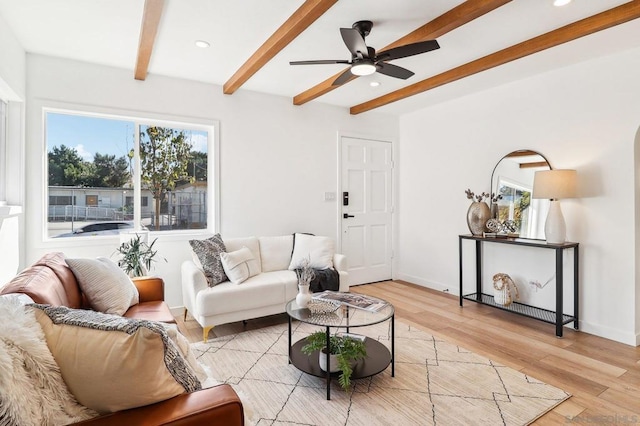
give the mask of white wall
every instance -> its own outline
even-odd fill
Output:
[[[81,237],[68,241],[42,242],[44,201],[42,191],[45,153],[42,129],[42,106],[52,104],[74,108],[79,105],[93,111],[128,113],[177,120],[218,120],[220,124],[221,191],[221,232],[223,237],[277,235],[295,232],[310,232],[337,238],[337,201],[325,202],[323,196],[326,191],[337,192],[337,132],[355,133],[378,139],[397,140],[399,119],[388,115],[373,114],[351,117],[346,109],[311,103],[302,107],[293,107],[291,99],[240,90],[233,95],[222,95],[222,87],[190,81],[149,75],[146,81],[135,81],[130,71],[79,62],[29,54],[27,60],[28,99],[27,128],[28,199],[25,207],[27,218],[27,264],[36,260],[44,253],[56,250],[63,251],[68,257],[111,256],[119,241],[107,238],[87,245]],[[154,272],[165,279],[167,286],[167,299],[171,307],[182,306],[180,284],[180,264],[191,256],[187,237],[174,237],[158,234],[159,256],[167,258],[168,263],[159,262]],[[190,237],[203,238],[204,234]]]
[[[638,344],[638,316],[635,257],[635,199],[637,191],[634,179],[634,139],[640,124],[640,80],[637,76],[640,68],[640,49],[625,52],[560,69],[438,105],[401,117],[399,150],[398,247],[396,278],[458,293],[458,234],[468,233],[465,218],[469,202],[463,193],[467,187],[476,192],[489,191],[491,169],[504,154],[517,149],[534,149],[544,154],[555,168],[574,168],[578,170],[581,198],[562,201],[569,240],[580,242],[581,306],[581,328],[587,332],[634,345]],[[505,269],[530,257],[532,265],[523,269],[515,268],[514,273],[524,272],[522,279],[547,279],[553,265],[541,254],[505,248],[495,251]],[[554,290],[552,284],[536,296],[549,299]],[[485,280],[497,272],[507,271],[486,270]]]
[[[26,55],[24,50],[9,27],[0,15],[0,99],[11,100],[20,100],[24,99],[26,84],[25,80],[26,60]]]
[[[22,204],[24,195],[23,177],[24,108],[22,102],[25,96],[26,78],[26,55],[24,50],[2,18],[0,16],[0,99],[8,102],[8,123],[7,142],[4,152],[0,153],[0,185],[5,183],[1,180],[6,179],[6,188],[0,188],[0,201],[14,206]],[[19,244],[24,231],[22,213],[8,214],[9,210],[18,211],[22,209],[5,207],[0,209],[0,266],[0,287],[19,270],[21,256],[24,248]]]

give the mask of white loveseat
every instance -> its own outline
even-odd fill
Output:
[[[285,312],[286,303],[295,298],[298,291],[296,272],[289,269],[291,263],[294,246],[294,235],[285,236],[255,237],[223,239],[227,252],[233,252],[248,247],[257,263],[252,266],[260,272],[237,285],[227,280],[210,288],[203,270],[192,260],[184,261],[181,268],[183,301],[185,308],[185,319],[188,312],[203,328],[203,338],[206,342],[209,331],[217,325],[271,315]],[[332,253],[332,264],[339,274],[339,291],[349,291],[349,282],[346,259],[342,254]],[[314,253],[300,253],[300,243],[296,249],[295,256],[313,257]]]

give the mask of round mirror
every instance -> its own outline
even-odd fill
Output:
[[[518,150],[505,155],[495,166],[491,176],[492,208],[492,217],[502,222],[511,221],[514,231],[520,238],[539,239],[544,239],[544,226],[549,207],[549,200],[543,199],[532,199],[534,172],[540,170],[550,170],[551,166],[545,157],[536,151],[528,150]]]

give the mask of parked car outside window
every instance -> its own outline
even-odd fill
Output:
[[[134,225],[132,221],[106,221],[102,222],[96,222],[88,224],[74,230],[73,232],[61,234],[54,237],[54,238],[83,236],[108,235],[117,235],[123,230],[128,232],[134,229]],[[142,230],[147,230],[146,226],[142,226]]]

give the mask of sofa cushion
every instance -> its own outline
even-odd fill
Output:
[[[254,258],[254,257],[250,250],[246,247],[242,247],[241,249],[231,252],[226,252],[221,254],[221,260],[226,274],[229,280],[230,281],[235,284],[239,284],[248,279],[251,275],[251,269],[249,264]]]
[[[227,280],[219,255],[227,250],[220,234],[216,234],[212,237],[204,240],[189,240],[190,245],[200,262],[200,266],[206,276],[209,286],[214,286]]]
[[[239,238],[225,239],[225,244],[227,248],[227,252],[237,251],[243,247],[247,247],[252,253],[254,258],[247,263],[250,269],[250,276],[254,276],[262,272],[261,259],[261,253],[258,238],[254,237],[247,237],[245,238]]]
[[[93,309],[101,312],[119,315],[123,315],[129,307],[139,303],[139,292],[131,280],[117,264],[106,258],[99,257],[95,259],[65,259],[76,277],[79,285]]]
[[[208,316],[253,309],[271,305],[282,304],[283,308],[285,303],[292,298],[286,295],[295,297],[295,290],[286,289],[297,289],[297,280],[295,272],[285,270],[283,271],[264,272],[248,279],[239,286],[227,281],[213,288],[207,288],[197,293],[196,300],[196,311],[203,316]]]
[[[309,267],[317,269],[327,269],[333,266],[332,260],[335,252],[335,245],[333,239],[327,237],[296,233],[294,239],[294,248],[291,260],[288,269],[293,270],[301,268],[305,260],[309,260]]]
[[[54,252],[45,255],[31,266],[27,268],[15,277],[0,290],[0,294],[19,293],[25,294],[32,298],[36,303],[49,304],[55,306],[66,306],[77,308],[82,307],[82,296],[75,276],[65,261],[64,254],[59,252]]]
[[[175,319],[168,305],[163,301],[148,301],[146,302],[142,302],[132,306],[125,312],[124,317],[133,318],[143,320],[153,321],[165,323],[175,323]]]
[[[282,270],[287,270],[291,261],[291,257],[293,250],[293,235],[288,235],[284,236],[278,236],[260,237],[259,240],[260,252],[262,267],[262,271],[266,272]]]
[[[82,405],[103,413],[122,410],[146,405],[167,399],[185,392],[191,392],[201,389],[201,384],[180,354],[179,350],[169,337],[163,325],[149,321],[132,319],[85,310],[75,310],[64,307],[50,307],[43,305],[32,305],[46,338],[48,346],[61,370],[62,376],[69,389]]]
[[[25,307],[17,297],[0,297],[0,362],[0,425],[62,425],[80,421],[96,416],[96,413],[80,405],[69,391],[63,380],[59,369],[48,347],[44,336],[31,308]]]

